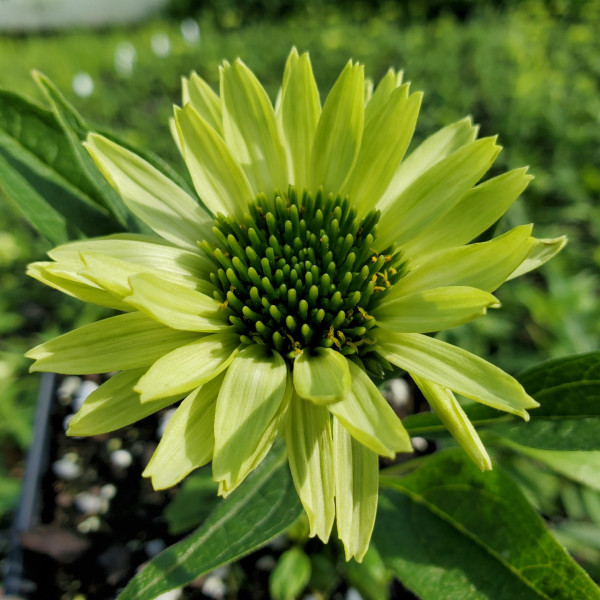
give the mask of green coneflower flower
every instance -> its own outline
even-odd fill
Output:
[[[327,542],[335,519],[348,558],[363,559],[375,520],[378,490],[378,458],[412,450],[408,434],[373,382],[394,364],[408,372],[461,445],[482,469],[490,468],[490,459],[453,393],[527,418],[526,410],[538,405],[513,378],[480,358],[427,335],[473,320],[499,304],[491,293],[506,280],[538,266],[561,248],[565,241],[533,239],[530,225],[520,226],[488,242],[468,244],[504,214],[530,181],[525,169],[514,170],[476,185],[500,153],[495,138],[476,139],[477,129],[468,118],[438,131],[403,160],[414,130],[422,97],[390,70],[372,94],[365,85],[362,65],[348,62],[322,107],[308,57],[291,51],[275,109],[254,74],[240,61],[222,65],[220,96],[195,74],[183,81],[183,108],[176,108],[173,128],[199,197],[210,212],[139,156],[99,135],[90,135],[86,147],[129,208],[158,235],[118,235],[63,245],[49,252],[52,261],[30,265],[31,276],[81,300],[117,309],[124,313],[78,329],[30,350],[34,370],[79,374],[119,371],[89,397],[69,427],[69,435],[92,435],[117,429],[183,398],[145,472],[156,488],[169,487],[209,460],[222,496],[232,492],[264,458],[278,434],[284,437],[294,483],[310,522],[311,533]]]

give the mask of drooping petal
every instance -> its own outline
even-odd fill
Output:
[[[326,407],[349,432],[354,437],[365,446],[378,454],[392,458],[399,452],[413,452],[410,438],[400,420],[363,369],[351,361],[347,361],[352,379],[351,389],[344,399],[330,404]]]
[[[310,189],[315,192],[322,185],[326,193],[338,193],[355,163],[360,147],[364,122],[364,68],[360,65],[349,62],[340,75],[330,92],[325,102],[315,135],[311,156]]]
[[[453,286],[468,286],[491,292],[498,288],[523,261],[529,254],[537,242],[530,236],[532,225],[524,225],[515,228],[504,234],[489,241],[445,250],[427,257],[427,261],[412,270],[389,291],[385,301],[390,301],[394,298],[434,288]]]
[[[42,344],[27,352],[26,356],[37,361],[30,367],[30,371],[53,371],[65,374],[91,374],[147,367],[162,356],[181,346],[198,338],[199,334],[173,330],[137,312],[115,316],[81,327]]]
[[[234,157],[244,170],[255,192],[261,192],[270,196],[275,190],[286,191],[289,181],[287,174],[287,163],[284,148],[280,138],[273,107],[264,89],[258,80],[239,58],[231,65],[226,64],[221,70],[221,95],[223,106],[223,127],[225,140]]]
[[[26,274],[51,287],[83,301],[118,310],[130,311],[131,307],[113,295],[91,282],[86,278],[64,265],[48,262],[38,262],[28,265]]]
[[[102,136],[97,134],[90,134],[85,145],[99,168],[108,180],[120,194],[128,208],[158,234],[177,245],[195,250],[197,249],[197,241],[206,238],[212,224],[210,217],[190,196],[169,179],[137,155]]]
[[[535,245],[527,257],[510,275],[507,279],[509,280],[520,276],[540,267],[552,258],[563,249],[567,242],[567,236],[562,236],[552,239],[541,239],[533,238]]]
[[[351,379],[347,359],[341,354],[329,348],[318,348],[314,351],[305,350],[294,362],[293,371],[293,380],[295,389],[298,395],[317,404],[324,404],[336,401],[342,398],[349,392],[351,385]]]
[[[298,55],[294,48],[289,56],[286,66],[282,91],[282,98],[278,118],[287,150],[288,164],[288,171],[290,175],[290,183],[294,184],[299,191],[306,188],[309,182],[310,157],[315,133],[321,112],[321,106],[319,92],[313,75],[312,68],[308,54]]]
[[[483,471],[492,469],[492,464],[488,454],[475,429],[451,391],[447,388],[440,386],[416,376],[412,375],[413,379],[434,411],[454,438],[478,467]]]
[[[201,337],[192,342],[185,345],[181,345],[155,362],[141,379],[135,389],[140,394],[142,403],[178,394],[184,394],[190,391],[215,377],[222,371],[228,367],[238,353],[239,335],[228,332],[222,332]]]
[[[333,430],[335,487],[336,491],[336,518],[338,535],[344,545],[346,561],[353,558],[360,563],[368,548],[375,520],[377,507],[379,474],[378,454],[365,447],[352,437],[338,420],[334,417]]]
[[[527,168],[520,168],[508,172],[488,180],[478,185],[466,193],[452,209],[442,217],[436,220],[418,236],[410,240],[403,248],[409,256],[425,255],[444,249],[465,244],[471,241],[499,220],[524,190],[533,177],[527,174]]]
[[[379,330],[378,335],[378,353],[393,364],[416,376],[450,389],[466,397],[498,409],[518,415],[528,421],[529,416],[525,410],[540,406],[515,379],[497,367],[473,354],[440,340],[420,334],[404,334]]]
[[[198,195],[214,214],[221,213],[242,216],[247,208],[248,202],[254,198],[254,193],[246,176],[234,158],[223,140],[195,110],[192,105],[187,104],[183,109],[175,108],[175,116],[180,136],[184,157]]]
[[[474,142],[479,127],[473,125],[472,120],[468,117],[441,129],[422,142],[407,158],[400,166],[380,202],[380,206],[387,206],[392,203],[395,198],[420,176],[440,161],[449,156],[461,147]]]
[[[145,373],[145,369],[135,369],[121,372],[112,377],[89,395],[77,413],[69,422],[67,435],[76,436],[96,435],[111,432],[146,417],[179,400],[178,396],[141,404],[138,393],[133,389],[140,377]]]
[[[189,78],[182,77],[182,103],[184,107],[189,102],[200,116],[218,133],[222,136],[222,108],[220,98],[205,80],[199,76],[196,72],[192,72]]]
[[[161,239],[138,235],[138,236],[118,234],[90,240],[75,241],[56,247],[47,253],[54,261],[81,264],[80,252],[91,252],[108,256],[127,262],[140,265],[190,278],[206,277],[215,268],[213,263],[203,252],[186,250],[176,246],[163,243]]]
[[[391,67],[379,82],[371,98],[365,102],[365,125],[369,122],[372,116],[387,102],[394,90],[402,84],[403,75],[403,71],[397,72]]]
[[[157,448],[142,475],[151,478],[153,487],[157,490],[171,487],[180,481],[192,471],[206,464],[212,459],[214,446],[214,425],[216,401],[223,377],[219,375],[191,392],[183,401],[170,420]]]
[[[296,490],[309,519],[311,537],[316,535],[326,544],[329,538],[335,515],[334,497],[335,493],[333,466],[333,448],[331,428],[331,419],[326,408],[314,405],[293,393],[285,422],[285,437],[291,473]]]
[[[460,199],[483,175],[491,166],[501,149],[495,142],[496,138],[483,138],[458,149],[449,156],[440,161],[417,178],[397,196],[391,198],[387,205],[382,198],[378,206],[382,213],[377,241],[378,247],[383,248],[395,242],[400,245],[421,234],[433,220],[445,215]]]
[[[250,471],[254,469],[266,454],[274,438],[275,430],[266,435],[267,431],[280,415],[280,411],[285,398],[292,391],[288,383],[288,370],[285,362],[279,353],[266,351],[258,345],[252,345],[243,349],[232,363],[226,374],[218,396],[215,419],[215,445],[213,463],[213,478],[220,483],[221,493],[228,493],[242,481]],[[269,442],[265,449],[265,441]]]
[[[404,296],[396,296],[389,300],[386,298],[372,313],[381,327],[404,333],[424,333],[440,331],[463,324],[486,314],[489,307],[499,307],[499,302],[493,295],[477,288],[464,286],[453,286],[429,289]]]
[[[202,293],[164,280],[154,275],[146,274],[139,274],[129,278],[130,286],[132,293],[124,298],[126,302],[152,318],[170,327],[189,331],[210,332],[223,330],[229,327],[227,315],[215,300]]]
[[[373,209],[386,189],[403,158],[414,132],[422,97],[422,93],[408,94],[408,85],[403,85],[393,91],[387,102],[376,111],[366,123],[356,164],[342,190],[342,196],[347,194],[359,211],[365,213]]]
[[[114,295],[121,298],[131,294],[131,288],[129,282],[130,277],[142,274],[152,275],[177,286],[181,286],[204,293],[212,294],[214,287],[205,280],[188,275],[183,275],[166,270],[132,263],[109,256],[90,252],[81,252],[80,257],[82,265],[78,273]]]

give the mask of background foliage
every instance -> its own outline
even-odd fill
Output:
[[[216,87],[219,62],[241,56],[275,97],[290,45],[309,51],[323,96],[349,57],[365,62],[367,74],[377,81],[391,65],[405,70],[405,79],[426,93],[415,141],[469,113],[481,126],[481,135],[499,134],[504,149],[495,168],[496,172],[528,164],[536,178],[497,228],[501,230],[532,220],[537,237],[570,236],[567,248],[540,272],[505,285],[498,294],[504,308],[484,319],[444,334],[444,338],[485,357],[514,373],[542,359],[595,350],[600,336],[600,315],[598,266],[600,262],[600,74],[600,1],[498,0],[486,4],[470,0],[439,0],[429,3],[381,0],[375,2],[303,0],[230,0],[226,2],[174,0],[163,17],[131,29],[0,38],[0,87],[44,101],[29,72],[32,67],[46,74],[89,121],[110,129],[137,146],[149,148],[186,174],[166,126],[173,102],[179,102],[180,76],[194,69]],[[27,365],[21,354],[34,344],[99,316],[98,309],[71,300],[23,276],[27,262],[41,260],[49,245],[23,221],[4,193],[0,179],[0,443],[4,461],[0,468],[0,511],[9,511],[16,501],[23,452],[30,440],[32,410],[37,380],[25,376]],[[575,517],[557,528],[561,541],[581,550],[593,572],[600,563],[600,528],[590,547],[588,528],[584,537],[576,523],[599,508],[598,489],[579,479],[557,489],[556,478],[534,472],[532,459],[557,465],[562,457],[536,456],[537,447],[521,455],[506,445],[507,466],[544,513]],[[73,88],[75,74],[83,72],[92,77],[92,94],[78,97]],[[201,26],[197,41],[185,40],[181,20],[193,15]],[[124,53],[132,58],[132,69],[117,66]]]

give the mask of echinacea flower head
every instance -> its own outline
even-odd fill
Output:
[[[322,105],[308,56],[291,51],[275,107],[254,75],[240,60],[222,66],[218,96],[196,73],[183,80],[183,108],[176,107],[172,129],[202,203],[136,154],[97,134],[90,135],[85,147],[131,211],[157,235],[118,235],[66,244],[49,252],[52,261],[32,264],[28,272],[41,281],[79,299],[115,309],[122,313],[63,335],[29,351],[34,369],[74,374],[118,372],[90,396],[70,424],[69,435],[92,435],[116,429],[182,400],[145,472],[156,488],[167,488],[209,461],[222,495],[230,494],[263,459],[278,436],[285,438],[293,482],[310,521],[310,533],[327,542],[335,520],[348,558],[363,559],[375,520],[378,490],[378,457],[413,451],[408,434],[373,382],[394,365],[409,373],[441,419],[480,468],[492,468],[487,454],[454,393],[522,417],[537,405],[516,380],[493,365],[461,349],[426,335],[474,320],[499,305],[492,293],[506,280],[535,268],[560,249],[565,240],[537,240],[527,224],[482,243],[469,243],[501,217],[530,181],[524,168],[481,181],[500,151],[493,137],[477,139],[477,129],[467,118],[436,132],[406,156],[422,99],[390,69],[372,94],[360,65],[349,61]]]

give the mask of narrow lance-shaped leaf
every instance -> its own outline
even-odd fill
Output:
[[[481,473],[460,450],[456,449],[439,453],[428,459],[420,469],[402,479],[382,478],[379,513],[374,532],[374,541],[383,559],[405,586],[424,600],[452,600],[463,597],[475,600],[509,597],[520,600],[595,600],[600,598],[600,590],[554,538],[544,523],[511,480],[499,470]]]
[[[279,447],[271,452],[240,488],[220,504],[199,529],[182,541],[172,546],[150,561],[147,566],[130,581],[117,600],[136,600],[142,598],[153,598],[167,591],[186,584],[217,567],[238,559],[265,544],[292,524],[300,514],[301,506],[291,480],[283,446]]]

